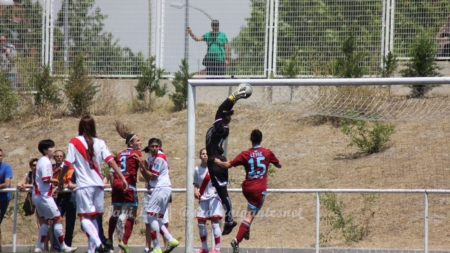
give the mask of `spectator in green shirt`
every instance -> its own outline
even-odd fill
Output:
[[[220,75],[225,75],[225,68],[229,65],[229,61],[231,56],[228,44],[228,40],[225,33],[219,31],[219,20],[212,20],[211,25],[212,31],[206,32],[203,36],[199,37],[195,36],[192,31],[190,27],[187,27],[187,31],[192,38],[196,41],[205,41],[207,45],[207,52],[203,61],[203,64],[206,68],[206,74],[209,75],[219,76]]]

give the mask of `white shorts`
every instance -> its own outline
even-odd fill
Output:
[[[216,196],[211,198],[207,200],[201,200],[199,203],[197,210],[196,218],[199,220],[209,220],[212,218],[217,218],[221,219],[222,217],[222,205],[219,197],[216,195]]]
[[[52,196],[41,195],[37,195],[33,194],[32,197],[32,201],[35,206],[37,210],[38,216],[43,217],[48,220],[55,220],[61,217],[60,211],[59,210]]]
[[[98,214],[103,215],[104,211],[104,192],[102,187],[96,186],[90,187],[84,187],[80,189],[76,189],[76,193],[77,209],[78,216],[92,216]]]
[[[147,199],[150,199],[150,194],[145,193],[144,196],[144,205],[141,209],[141,211],[142,223],[147,224],[148,224],[148,216],[146,211],[145,210],[145,203],[147,203]],[[159,220],[164,224],[170,223],[169,222],[169,213],[170,207],[169,205],[166,209],[166,212],[164,213],[164,217],[163,217],[160,219]]]
[[[163,187],[159,188],[155,188],[146,204],[144,209],[148,216],[154,216],[158,218],[163,218],[168,206],[171,193],[171,188],[169,187]]]

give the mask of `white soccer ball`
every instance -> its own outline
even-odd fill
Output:
[[[252,94],[252,86],[250,84],[246,83],[242,83],[238,86],[239,90],[240,91],[244,91],[246,95],[245,99],[246,98],[249,98]]]

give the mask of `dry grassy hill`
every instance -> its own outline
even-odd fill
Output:
[[[249,147],[249,133],[256,126],[264,133],[263,145],[272,149],[284,166],[269,178],[269,188],[432,188],[445,189],[449,184],[450,154],[450,129],[448,120],[423,123],[396,123],[396,132],[392,137],[389,148],[383,152],[368,156],[358,155],[358,150],[347,146],[349,139],[337,128],[329,124],[315,125],[312,117],[289,112],[268,112],[249,107],[237,106],[237,113],[232,120],[228,157],[232,158],[241,151]],[[352,243],[352,247],[405,248],[423,248],[423,194],[376,194],[374,200],[367,200],[370,196],[358,194],[337,194],[338,204],[341,199],[345,205],[343,212],[346,218],[353,214],[353,225],[367,232],[362,240]],[[314,244],[315,228],[315,194],[269,194],[264,205],[265,215],[256,219],[252,227],[251,240],[243,243],[246,247],[309,247]],[[176,113],[157,111],[152,113],[135,114],[119,113],[114,116],[96,116],[97,132],[105,140],[112,151],[119,151],[125,148],[124,142],[115,131],[113,123],[118,118],[128,125],[146,141],[151,137],[160,137],[163,142],[163,148],[171,163],[171,176],[174,187],[185,187],[186,169],[186,111]],[[10,163],[14,170],[14,186],[28,169],[28,160],[39,155],[37,148],[38,141],[45,138],[52,138],[60,149],[65,149],[70,138],[77,134],[78,118],[67,117],[49,121],[37,119],[23,120],[0,124],[0,147],[4,152],[4,162]],[[429,241],[431,249],[441,249],[450,247],[448,195],[430,194],[429,199],[430,206],[429,215]],[[175,194],[172,206],[170,229],[177,239],[184,241],[184,221],[181,215],[185,201],[185,194]],[[212,122],[215,111],[215,106],[201,105],[197,109],[197,150],[203,146],[205,133]],[[34,219],[19,217],[18,244],[34,244],[38,235]],[[340,232],[332,231],[323,220],[320,226],[323,232],[331,231],[326,235],[328,246],[344,246],[345,242]],[[239,192],[231,195],[239,221],[246,207],[244,199]],[[2,227],[4,244],[12,244],[12,237],[7,234],[12,227],[12,215],[3,221]],[[231,188],[238,188],[245,172],[238,168],[231,170]],[[144,244],[144,239],[140,230],[144,228],[139,221],[131,238],[130,244]],[[76,225],[75,244],[85,244],[86,238]],[[222,238],[226,247],[233,236],[233,234]],[[331,214],[322,207],[323,216]],[[196,247],[200,245],[199,240],[194,235]],[[20,202],[26,194],[20,194]],[[103,225],[107,229],[107,219]]]

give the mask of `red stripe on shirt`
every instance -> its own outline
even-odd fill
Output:
[[[93,162],[84,145],[78,138],[72,138],[70,142],[72,144],[73,144],[77,151],[78,151],[94,170],[98,175],[101,178],[99,179],[103,179],[103,178],[97,165],[95,162]]]
[[[206,171],[206,174],[201,185],[199,191],[200,195],[200,199],[203,194],[210,180],[210,175],[208,171]]]
[[[104,159],[105,164],[106,162],[107,164],[110,160],[114,159],[114,156],[112,155],[109,156]]]

